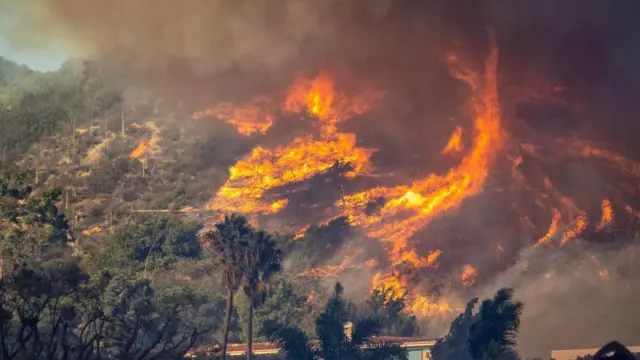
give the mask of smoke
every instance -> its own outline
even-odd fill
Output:
[[[640,88],[640,42],[639,1],[618,1],[615,6],[599,0],[527,1],[314,0],[63,0],[17,1],[0,0],[0,28],[16,46],[39,48],[56,41],[73,50],[74,55],[95,59],[110,69],[152,90],[204,107],[223,99],[233,99],[274,92],[288,85],[296,72],[314,71],[320,68],[347,68],[346,73],[375,81],[388,94],[376,113],[344,124],[364,146],[380,149],[374,159],[376,166],[411,177],[424,176],[438,163],[429,155],[437,154],[456,123],[447,121],[457,115],[467,93],[458,90],[464,87],[450,77],[440,58],[445,50],[453,50],[462,57],[482,62],[487,52],[486,26],[494,30],[500,50],[499,70],[501,102],[505,110],[504,126],[515,136],[519,119],[527,124],[527,129],[555,135],[585,135],[610,142],[619,149],[632,149],[640,124],[634,119],[640,111],[637,95]],[[442,263],[436,278],[448,270],[456,280],[462,264],[470,263],[478,268],[481,295],[489,298],[498,287],[514,286],[518,298],[526,303],[519,345],[524,354],[548,355],[548,348],[598,346],[613,338],[624,341],[640,327],[630,314],[635,296],[626,278],[615,273],[634,272],[626,268],[636,247],[623,251],[577,245],[568,250],[521,249],[533,239],[502,229],[518,222],[508,204],[495,204],[506,187],[466,201],[456,215],[432,223],[414,239],[423,250],[443,249]],[[519,105],[512,89],[527,89],[533,80],[568,87],[566,98],[572,105],[571,111],[550,117],[550,110],[517,112]],[[571,176],[557,172],[572,188],[581,190],[587,176]],[[445,296],[462,301],[473,294],[444,289]],[[609,274],[605,281],[594,268],[592,255]],[[354,276],[353,287],[361,290],[370,286]],[[344,256],[340,251],[333,262],[339,264]],[[508,199],[527,196],[514,192]]]
[[[478,291],[482,298],[491,297],[500,287],[514,287],[516,299],[525,304],[518,341],[519,354],[524,357],[547,357],[551,350],[577,348],[599,347],[613,339],[633,346],[637,340],[635,335],[640,329],[640,325],[633,315],[637,310],[638,291],[633,288],[637,285],[633,269],[637,266],[637,245],[630,246],[623,251],[617,246],[588,245],[583,242],[577,242],[566,248],[524,248],[515,264],[495,277],[491,282]]]

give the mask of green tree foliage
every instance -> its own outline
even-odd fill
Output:
[[[54,134],[64,129],[73,131],[79,119],[94,125],[96,117],[122,101],[121,93],[125,86],[120,80],[101,70],[100,66],[91,62],[78,63],[69,61],[60,71],[46,73],[34,72],[0,58],[0,161],[9,162],[22,154],[45,136]]]
[[[349,309],[342,297],[343,289],[339,282],[335,287],[333,295],[324,309],[316,319],[316,333],[319,339],[317,345],[311,343],[309,337],[296,326],[285,326],[271,323],[265,324],[270,340],[277,344],[285,355],[285,359],[296,360],[306,360],[321,359],[325,360],[344,359],[375,359],[379,360],[408,359],[406,350],[398,345],[378,342],[373,338],[380,333],[381,325],[376,318],[361,318],[355,322],[350,336],[344,332],[344,326],[349,318]]]
[[[92,281],[75,263],[61,260],[54,260],[30,266],[25,264],[18,265],[0,280],[0,347],[3,359],[100,359],[104,358],[131,359],[178,359],[207,332],[211,330],[211,326],[203,321],[199,309],[204,299],[190,291],[177,289],[158,292],[152,289],[146,281],[133,282],[107,276]]]
[[[221,275],[223,283],[227,291],[227,302],[224,326],[222,350],[223,358],[226,358],[226,352],[233,309],[233,300],[235,293],[239,290],[243,283],[245,272],[244,263],[245,265],[246,249],[252,235],[253,230],[245,217],[233,215],[226,216],[223,221],[215,225],[215,230],[207,232],[203,235],[203,239],[209,249],[209,253],[216,264],[216,268]]]
[[[516,338],[519,327],[523,304],[513,300],[513,289],[503,288],[498,291],[493,298],[483,301],[477,314],[472,313],[479,299],[475,298],[468,302],[465,311],[452,322],[449,333],[443,338],[438,340],[432,350],[432,355],[435,360],[508,360],[518,359],[516,348]]]
[[[280,272],[282,265],[282,253],[276,246],[275,240],[267,233],[263,231],[254,231],[249,238],[248,244],[246,245],[243,268],[243,291],[248,300],[247,337],[247,358],[251,360],[252,352],[253,330],[253,311],[264,304],[267,293],[267,285],[275,275]]]
[[[44,190],[39,193],[35,194],[30,187],[24,185],[24,176],[12,176],[0,173],[0,251],[2,258],[17,261],[24,259],[40,259],[51,250],[56,247],[64,247],[72,238],[66,216],[57,208],[56,204],[60,199],[61,193],[59,189]]]
[[[420,330],[415,316],[409,314],[405,311],[406,305],[404,296],[396,296],[393,289],[375,289],[359,310],[366,316],[378,319],[382,326],[380,330],[380,335],[411,337],[420,335]]]
[[[261,341],[267,340],[264,333],[263,323],[269,321],[281,324],[300,324],[305,316],[309,314],[309,306],[307,303],[307,295],[296,292],[293,285],[282,277],[278,277],[271,286],[267,288],[264,302],[261,306],[256,308],[254,312],[253,331]],[[237,311],[240,323],[243,330],[241,339],[246,341],[248,338],[247,330],[248,318],[248,301],[245,296],[237,296],[235,301],[238,305]]]
[[[482,302],[477,318],[471,325],[469,332],[469,348],[472,358],[476,360],[513,359],[517,359],[516,344],[516,338],[520,323],[520,317],[523,307],[523,303],[513,300],[513,289],[503,288],[496,293],[493,299],[487,299]]]
[[[110,269],[126,271],[142,272],[143,276],[151,277],[154,272],[167,269],[181,259],[198,258],[202,254],[198,234],[203,225],[196,222],[184,221],[178,218],[163,216],[142,216],[137,218],[135,222],[126,223],[116,228],[113,234],[108,235],[103,244],[91,254],[91,267],[95,269]]]

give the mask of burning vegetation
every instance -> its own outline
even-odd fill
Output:
[[[62,151],[2,138],[3,158],[36,174],[38,182],[65,186],[65,209],[74,214],[83,236],[107,237],[118,222],[138,212],[179,214],[209,224],[229,213],[247,214],[252,224],[287,237],[284,247],[304,249],[303,265],[284,266],[292,279],[339,279],[346,283],[355,281],[358,294],[380,292],[388,303],[401,299],[406,302],[405,312],[433,322],[455,315],[467,299],[505,282],[543,291],[566,278],[568,262],[590,281],[632,289],[637,255],[625,252],[637,238],[640,221],[640,164],[631,135],[640,130],[634,121],[640,110],[632,96],[640,86],[632,74],[640,60],[637,39],[627,27],[635,21],[610,21],[640,11],[630,4],[614,11],[590,0],[577,11],[572,6],[559,4],[536,7],[501,2],[393,1],[195,1],[157,6],[149,1],[108,9],[71,0],[43,0],[48,15],[41,25],[95,56],[96,69],[109,69],[130,87],[120,100],[94,93],[82,104],[84,113],[70,111],[63,126],[50,130]],[[322,294],[304,288],[305,303],[316,303]],[[15,123],[29,124],[33,117],[15,112]],[[86,66],[83,77],[97,80],[99,71]],[[604,260],[615,250],[625,267]],[[90,89],[99,81],[85,81],[77,88]],[[546,286],[525,278],[538,274]],[[610,20],[593,15],[615,11]],[[56,167],[41,180],[39,170]],[[89,119],[76,127],[76,116]],[[31,109],[28,96],[21,105]],[[12,147],[24,152],[18,159]]]
[[[604,232],[615,222],[612,202],[607,197],[601,200],[599,220],[594,218],[594,209],[577,205],[575,200],[561,191],[547,174],[537,172],[526,175],[522,166],[549,161],[541,144],[519,142],[503,126],[503,113],[499,99],[498,71],[499,67],[499,46],[491,33],[490,48],[483,65],[478,67],[461,55],[449,51],[443,58],[451,76],[468,87],[467,115],[471,120],[471,127],[456,126],[441,152],[445,156],[460,155],[458,164],[441,173],[429,173],[413,181],[393,186],[378,186],[342,194],[331,209],[319,217],[324,223],[344,216],[351,226],[362,229],[367,237],[378,240],[385,249],[385,259],[363,258],[356,253],[345,255],[337,265],[328,265],[303,272],[300,276],[329,277],[357,269],[374,269],[371,287],[391,290],[390,295],[407,297],[412,313],[430,317],[453,312],[455,306],[442,296],[434,295],[430,284],[419,281],[413,275],[425,269],[438,270],[444,249],[428,245],[429,241],[415,241],[415,235],[427,228],[433,220],[445,214],[454,215],[463,203],[483,192],[488,186],[495,187],[496,180],[487,185],[489,177],[503,176],[505,159],[513,159],[509,173],[509,192],[532,193],[531,203],[519,212],[535,207],[536,224],[527,213],[521,214],[520,224],[530,236],[541,235],[532,245],[541,246],[564,245],[588,231]],[[290,192],[279,190],[325,175],[338,165],[347,169],[340,175],[348,181],[376,178],[378,169],[372,162],[372,157],[379,149],[359,146],[356,134],[342,131],[340,126],[357,116],[365,116],[376,108],[384,97],[384,92],[370,85],[357,87],[350,94],[340,90],[331,71],[322,70],[314,77],[297,76],[291,86],[280,95],[260,96],[243,103],[224,102],[192,115],[196,119],[218,119],[233,125],[241,135],[264,136],[281,117],[295,115],[301,121],[312,122],[313,134],[297,137],[287,144],[268,146],[258,145],[229,169],[229,178],[209,203],[208,208],[220,214],[234,212],[275,219],[290,206]],[[597,159],[612,168],[634,174],[640,174],[637,163],[620,155],[575,139],[569,140],[559,138],[545,146],[552,146],[557,157]],[[477,282],[478,270],[471,264],[464,264],[459,284],[469,289]],[[301,220],[292,231],[299,232],[310,224]],[[545,230],[542,225],[546,216],[549,224]],[[467,147],[463,136],[470,133]],[[627,214],[636,212],[628,205]]]

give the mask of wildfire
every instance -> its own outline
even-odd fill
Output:
[[[247,136],[255,134],[265,134],[273,124],[274,120],[271,114],[272,109],[271,100],[267,97],[257,97],[249,102],[239,105],[229,102],[223,102],[211,108],[198,112],[193,115],[193,119],[201,119],[207,117],[212,117],[220,119],[231,125],[235,126],[239,133]]]
[[[149,140],[144,139],[140,141],[138,146],[130,153],[129,157],[132,159],[137,159],[141,157],[145,154],[146,149],[150,146],[150,144]]]
[[[82,233],[84,235],[89,236],[96,233],[100,233],[102,230],[103,229],[99,226],[93,226],[93,227],[83,230]]]
[[[554,208],[553,211],[553,216],[550,227],[544,237],[540,238],[537,243],[537,245],[538,245],[549,242],[557,233],[558,229],[558,223],[560,219],[561,215],[558,209]]]
[[[472,266],[468,264],[466,264],[463,268],[463,273],[462,271],[461,279],[464,285],[467,286],[472,286],[475,282],[477,275],[477,270]]]
[[[453,133],[444,149],[442,150],[442,154],[456,153],[464,150],[464,145],[462,141],[462,135],[463,131],[462,127],[458,126]]]
[[[431,266],[434,261],[429,259],[434,253],[423,259],[418,258],[415,250],[409,247],[408,240],[415,232],[426,225],[434,217],[459,206],[463,200],[480,192],[489,173],[489,169],[502,145],[503,133],[500,127],[500,112],[496,82],[498,53],[495,42],[485,64],[484,72],[482,76],[460,65],[455,56],[449,57],[452,76],[468,84],[471,90],[471,101],[475,118],[473,143],[469,152],[463,158],[459,166],[451,169],[444,175],[431,174],[409,186],[400,186],[393,188],[378,187],[371,190],[344,197],[338,204],[355,224],[365,229],[369,235],[389,244],[392,263],[406,262],[417,268]],[[377,214],[368,217],[362,210],[369,202],[384,197],[387,201]],[[431,302],[426,301],[413,302],[413,311],[417,313],[431,313],[434,309]],[[384,286],[393,288],[402,281],[392,274],[385,278]],[[401,214],[407,214],[403,220],[395,220]]]
[[[148,139],[141,139],[137,147],[130,153],[129,158],[132,159],[139,159],[143,157],[147,153],[151,151],[156,146],[160,139],[158,130],[156,126],[153,121],[148,121],[143,125],[147,128],[151,130],[152,134]],[[141,128],[141,125],[133,124],[137,126],[136,128]]]
[[[352,257],[350,256],[346,256],[340,265],[329,265],[315,268],[311,270],[298,274],[298,276],[303,277],[324,277],[333,276],[349,268],[355,268],[351,265]]]
[[[420,178],[405,181],[396,186],[380,186],[361,191],[352,190],[341,197],[323,219],[346,215],[351,225],[360,227],[368,237],[378,239],[386,247],[390,269],[375,273],[371,287],[391,290],[392,298],[405,297],[409,311],[426,317],[454,312],[449,300],[427,296],[428,292],[413,283],[408,275],[427,268],[438,269],[443,252],[439,249],[425,250],[424,242],[419,249],[410,242],[411,237],[437,217],[454,212],[466,200],[479,194],[485,187],[501,153],[509,163],[513,189],[533,194],[533,203],[549,216],[536,236],[544,235],[538,239],[536,246],[557,241],[561,246],[580,236],[588,229],[602,230],[611,225],[615,216],[610,199],[602,200],[600,223],[590,223],[587,209],[580,208],[584,203],[567,196],[542,171],[531,178],[525,171],[531,159],[543,160],[549,148],[566,158],[596,158],[616,169],[640,176],[640,165],[622,156],[577,139],[546,139],[539,144],[519,143],[508,144],[507,134],[503,130],[497,83],[498,48],[492,37],[491,48],[482,69],[476,70],[464,65],[456,54],[450,53],[445,57],[452,76],[467,85],[470,90],[469,108],[472,128],[455,127],[440,155],[455,155],[456,165],[441,173],[428,173]],[[371,159],[376,149],[359,147],[355,134],[339,131],[342,123],[373,108],[382,94],[370,89],[362,89],[354,95],[341,92],[330,73],[322,72],[313,78],[298,77],[282,96],[284,100],[274,102],[275,98],[259,97],[239,105],[224,103],[196,114],[194,118],[212,116],[232,124],[244,135],[266,133],[277,119],[276,114],[297,114],[312,122],[316,131],[311,135],[297,137],[289,143],[281,146],[258,146],[229,169],[229,177],[208,205],[211,209],[222,212],[238,212],[248,214],[276,214],[286,208],[289,200],[274,190],[310,179],[339,165],[348,165],[345,178],[374,175]],[[352,253],[338,264],[324,266],[303,272],[299,276],[333,276],[348,269],[361,268],[377,269],[380,264],[373,258],[357,266]],[[473,286],[478,279],[478,270],[467,263],[456,276],[458,282],[467,287]],[[531,214],[518,214],[525,229],[538,231],[538,217]],[[500,258],[510,253],[511,247],[496,243],[496,256]],[[627,213],[640,217],[633,208],[627,207]],[[560,93],[566,90],[558,85],[552,92]]]
[[[611,206],[611,202],[607,199],[603,199],[602,202],[601,209],[601,213],[602,213],[600,222],[597,228],[597,230],[601,230],[608,226],[613,220],[613,211]]]
[[[306,112],[320,123],[320,139],[315,139],[309,136],[295,138],[291,144],[274,148],[255,147],[249,155],[230,168],[230,176],[225,185],[220,189],[211,203],[209,208],[226,212],[273,214],[278,212],[286,206],[288,200],[284,199],[269,202],[264,200],[266,191],[289,184],[307,180],[332,168],[337,164],[350,165],[351,170],[345,175],[351,177],[367,174],[371,171],[370,158],[374,150],[361,148],[356,145],[356,138],[354,134],[338,132],[335,124],[367,110],[373,106],[364,99],[373,98],[371,94],[352,99],[341,93],[336,92],[333,81],[325,72],[310,81],[299,78],[288,92],[283,107],[286,112]]]
[[[420,295],[412,297],[407,297],[408,293],[408,289],[406,281],[403,276],[383,276],[382,273],[377,273],[372,280],[373,289],[380,289],[388,296],[387,300],[394,299],[398,299],[404,297],[407,303],[409,311],[417,315],[432,317],[442,315],[446,315],[454,311],[446,300],[441,298],[436,300],[432,299],[428,296]]]
[[[573,222],[569,229],[562,235],[561,244],[565,244],[568,241],[578,236],[585,230],[587,226],[587,222],[585,216],[578,216]]]

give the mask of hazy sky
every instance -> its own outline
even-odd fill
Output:
[[[58,69],[67,58],[67,56],[64,50],[65,49],[53,47],[36,50],[17,49],[10,46],[6,40],[5,36],[0,31],[0,56],[1,56],[19,63],[27,65],[30,69],[41,71],[49,71]]]

